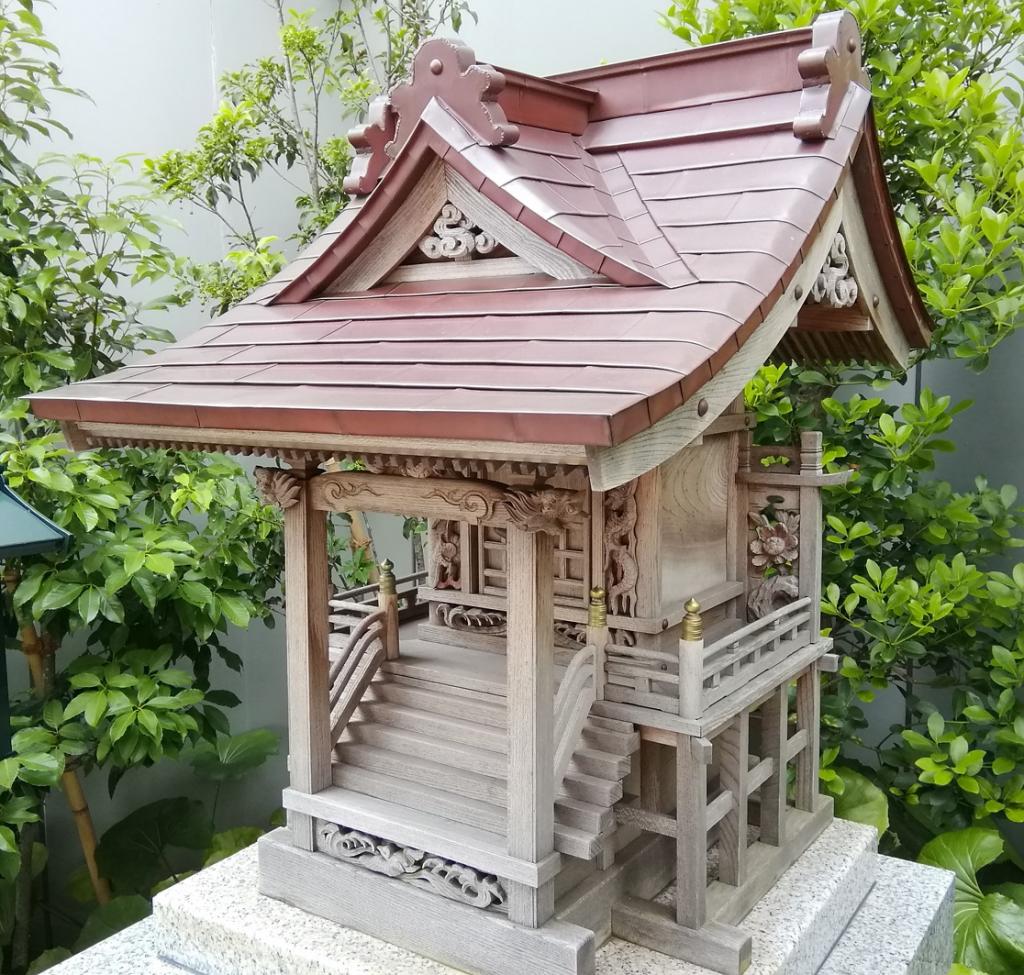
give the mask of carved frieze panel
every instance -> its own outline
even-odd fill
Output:
[[[316,841],[318,850],[328,855],[404,882],[428,889],[446,898],[483,909],[502,909],[506,903],[507,893],[500,880],[496,877],[452,861],[327,822],[317,821]]]
[[[417,244],[421,253],[431,260],[465,260],[477,255],[487,255],[497,247],[497,241],[493,236],[480,228],[456,206],[451,203],[445,203],[432,226],[432,233],[422,238]]]
[[[747,601],[748,618],[753,621],[796,599],[799,593],[797,566],[799,555],[799,536],[800,516],[796,510],[769,509],[749,514],[753,533],[749,543],[750,582]]]
[[[607,492],[604,497],[605,588],[608,594],[609,612],[614,615],[635,616],[639,573],[636,550],[637,544],[636,528],[638,514],[636,500],[637,481],[633,480]]]
[[[431,585],[436,589],[450,589],[457,590],[461,588],[461,523],[455,520],[437,519],[429,522],[429,546],[431,565]]]
[[[842,232],[838,232],[835,236],[827,258],[811,288],[809,301],[839,309],[851,307],[856,303],[859,292],[857,281],[851,273],[846,241]]]
[[[436,609],[438,619],[443,625],[455,630],[485,633],[493,635],[504,635],[507,630],[507,617],[504,611],[457,605],[437,604]]]

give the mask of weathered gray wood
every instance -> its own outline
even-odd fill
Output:
[[[798,729],[807,732],[807,744],[796,757],[795,805],[799,810],[813,810],[819,789],[820,669],[815,661],[797,680],[796,712]]]
[[[507,854],[499,837],[487,831],[458,824],[424,812],[332,786],[312,796],[289,789],[283,791],[283,803],[285,808],[387,839],[405,846],[427,851],[530,887],[537,887],[548,883],[558,872],[562,857],[553,852],[535,861],[530,861]]]
[[[746,881],[747,843],[747,817],[749,734],[749,714],[745,710],[737,714],[732,722],[714,740],[720,783],[723,790],[732,793],[735,801],[731,809],[719,822],[719,880],[724,883],[740,886]]]
[[[308,484],[304,484],[297,501],[284,511],[284,527],[288,717],[289,778],[292,789],[313,794],[331,784],[330,746],[328,627],[329,574],[327,556],[327,525],[325,513],[312,509]],[[297,826],[293,834],[296,842],[311,850],[311,829]]]
[[[291,848],[276,831],[259,840],[260,892],[304,910],[403,947],[465,972],[491,975],[590,975],[594,962],[594,935],[590,930],[555,919],[535,931],[512,923],[501,915],[439,898],[435,894],[322,855]]]
[[[785,842],[785,825],[788,749],[788,684],[782,684],[760,708],[761,754],[773,762],[772,773],[760,788],[760,839],[763,843],[778,846]]]
[[[726,975],[742,975],[751,962],[751,939],[746,933],[736,928],[716,922],[709,922],[697,929],[681,926],[673,920],[670,909],[659,903],[626,896],[620,899],[612,906],[612,931],[615,936]]]
[[[699,929],[704,925],[706,918],[705,898],[707,865],[706,843],[707,785],[708,770],[703,749],[696,747],[697,739],[679,734],[676,746],[676,815],[677,827],[676,850],[676,903],[675,918],[678,924],[690,929]]]
[[[819,795],[814,813],[790,809],[788,813],[786,844],[778,847],[756,842],[748,848],[748,879],[743,886],[737,887],[717,881],[709,885],[707,892],[708,917],[722,923],[737,924],[832,821],[832,799]]]
[[[510,524],[506,535],[509,576],[507,642],[508,758],[508,853],[519,860],[540,861],[553,852],[553,707],[554,685],[553,660],[553,538],[545,532],[530,533]],[[554,911],[554,890],[550,883],[541,889],[512,884],[509,891],[509,918],[533,928],[543,924]]]
[[[708,803],[705,822],[706,829],[709,831],[716,825],[729,813],[733,810],[736,804],[736,799],[732,792],[725,791],[721,793]]]
[[[675,819],[670,816],[653,812],[631,805],[620,804],[615,807],[616,821],[624,825],[634,825],[646,832],[651,832],[674,838],[677,834],[676,823]]]

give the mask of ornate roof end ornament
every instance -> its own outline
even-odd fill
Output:
[[[583,508],[581,496],[573,491],[551,488],[542,488],[535,490],[513,490],[506,493],[504,504],[511,522],[522,530],[533,533],[542,531],[556,536],[572,523],[579,521]]]
[[[857,281],[851,272],[846,240],[842,232],[837,232],[828,255],[810,291],[809,302],[827,305],[833,308],[848,308],[856,304],[859,293]]]
[[[435,98],[444,104],[482,145],[507,147],[519,139],[519,128],[508,120],[496,100],[505,86],[505,76],[491,65],[477,64],[473,49],[458,39],[434,38],[423,43],[414,57],[410,82],[397,85],[391,93],[391,102],[398,117],[396,134],[386,149],[393,159],[407,141],[429,102]]]
[[[390,160],[385,147],[395,138],[397,117],[387,97],[381,97],[371,102],[366,123],[349,131],[348,140],[356,151],[349,173],[342,184],[347,193],[360,196],[369,194],[375,187]]]
[[[293,473],[287,470],[277,468],[255,467],[254,474],[257,490],[263,501],[269,505],[276,505],[284,511],[298,503],[304,482]]]
[[[812,141],[830,138],[839,120],[839,112],[850,84],[855,83],[867,88],[869,84],[861,62],[862,51],[860,34],[856,19],[847,11],[833,11],[820,15],[813,23],[812,46],[798,55],[798,69],[804,83],[798,115],[794,121],[794,134],[803,141]]]

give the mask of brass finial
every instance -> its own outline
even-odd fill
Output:
[[[590,597],[588,621],[588,626],[596,628],[601,628],[607,626],[606,592],[603,587],[595,587],[590,590]]]
[[[385,595],[394,595],[396,592],[396,581],[394,573],[394,564],[390,559],[386,559],[378,565],[379,573],[379,591]]]
[[[685,613],[682,622],[681,640],[690,641],[699,641],[703,639],[703,621],[700,611],[700,603],[692,597],[684,605]]]

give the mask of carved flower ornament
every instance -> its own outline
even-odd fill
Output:
[[[761,567],[785,565],[797,559],[799,554],[799,539],[798,535],[799,519],[795,513],[782,514],[781,520],[772,520],[765,514],[754,516],[755,528],[755,537],[750,543],[749,548],[752,555],[751,561],[754,566]]]

